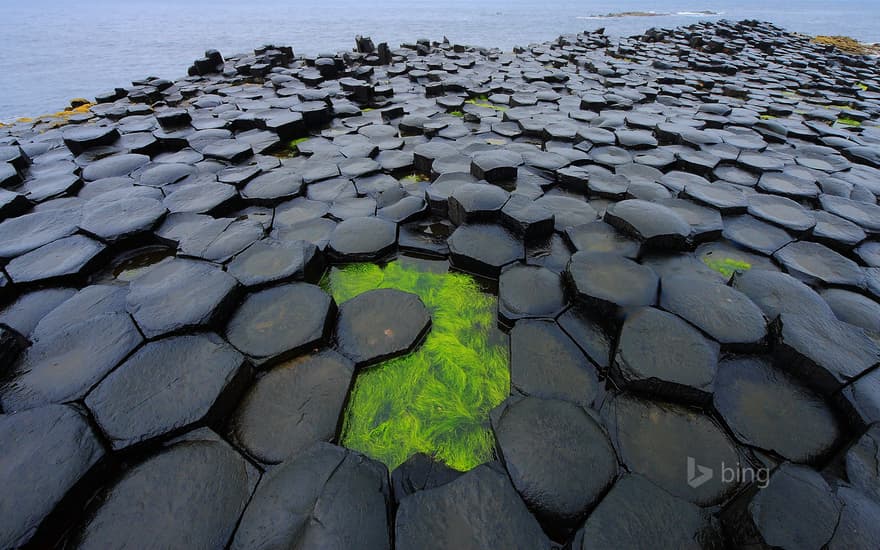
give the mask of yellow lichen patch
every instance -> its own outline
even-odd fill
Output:
[[[411,184],[430,181],[429,177],[419,172],[414,172],[399,179],[406,184]]]
[[[750,263],[732,258],[716,258],[704,257],[703,260],[708,267],[716,271],[729,278],[735,273],[748,271],[752,267]]]
[[[863,91],[867,91],[868,90],[868,86],[860,82],[855,84],[856,87]]]
[[[476,99],[471,99],[466,101],[466,103],[479,107],[487,108],[492,109],[498,111],[506,111],[507,107],[490,103],[487,101],[483,101]]]
[[[828,36],[820,35],[813,38],[813,42],[827,45],[831,45],[844,52],[852,54],[865,55],[876,55],[880,54],[880,45],[864,44],[850,37],[844,36]]]
[[[764,114],[766,115],[760,115],[760,117],[759,118],[763,120],[770,120],[778,118],[776,116],[770,115]]]

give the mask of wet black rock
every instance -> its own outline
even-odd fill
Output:
[[[91,148],[101,146],[113,144],[121,135],[115,126],[108,126],[82,125],[66,129],[62,134],[64,143],[73,154],[77,155]]]
[[[334,300],[318,286],[305,283],[290,283],[249,294],[231,317],[226,328],[226,336],[230,343],[256,363],[262,365],[287,359],[318,345],[326,339],[336,311]]]
[[[842,506],[839,500],[819,473],[807,467],[784,463],[772,474],[766,487],[756,491],[751,501],[733,509],[730,519],[725,520],[725,528],[737,545],[782,548],[821,548],[831,539],[837,526]]]
[[[161,201],[144,197],[109,201],[101,201],[84,213],[80,226],[82,230],[106,242],[112,242],[143,235],[148,232],[160,221],[167,211]]]
[[[782,363],[797,376],[821,392],[828,394],[835,392],[843,385],[880,363],[880,345],[863,330],[838,320],[832,313],[824,316],[782,313],[774,323],[774,352]]]
[[[390,505],[390,493],[387,470],[383,465],[354,452],[325,443],[318,443],[264,474],[242,518],[230,547],[234,549],[263,549],[285,547],[391,550]]]
[[[0,390],[0,403],[5,411],[21,410],[49,403],[59,403],[79,399],[136,348],[144,340],[128,314],[107,313],[65,325],[36,341],[23,355]]]
[[[572,550],[586,550],[590,548],[608,548],[619,547],[645,549],[654,548],[668,548],[719,549],[724,547],[718,525],[712,516],[694,504],[673,496],[639,475],[629,474],[620,478],[592,512],[582,528],[576,534],[571,544]]]
[[[661,307],[681,317],[706,333],[721,344],[728,346],[749,347],[756,346],[762,343],[767,333],[766,321],[761,310],[744,294],[735,289],[705,277],[684,275],[677,275],[663,278],[660,299]]]
[[[479,152],[475,154],[470,164],[470,172],[475,177],[495,184],[512,181],[517,178],[517,167],[522,164],[522,156],[515,152],[503,150],[497,150],[495,151],[489,151]]]
[[[323,258],[315,245],[306,241],[263,239],[255,243],[236,256],[227,266],[227,272],[236,278],[242,285],[251,288],[294,279],[316,282],[324,268]]]
[[[224,401],[236,397],[247,378],[243,370],[244,357],[214,334],[208,333],[203,335],[190,335],[167,338],[149,343],[137,351],[88,394],[85,401],[99,427],[109,440],[115,450],[184,429],[197,423],[209,420],[212,413],[216,416]]]
[[[131,282],[127,303],[127,308],[144,334],[150,338],[182,330],[213,325],[224,315],[231,304],[233,293],[237,286],[235,278],[209,263],[193,260],[171,259],[164,261]]]
[[[378,289],[365,292],[341,304],[336,329],[336,339],[338,350],[360,366],[373,364],[409,352],[419,344],[431,326],[431,318],[428,310],[417,295],[392,289]]]
[[[632,259],[637,259],[641,246],[639,242],[625,236],[603,221],[596,221],[585,224],[570,227],[565,230],[565,234],[568,240],[577,251],[590,252],[613,253]]]
[[[29,292],[22,295],[14,302],[0,311],[0,323],[5,324],[23,336],[28,337],[43,317],[76,293],[76,289],[66,288],[47,288]]]
[[[392,252],[397,245],[397,228],[395,224],[379,218],[369,217],[354,217],[341,222],[334,228],[330,236],[328,251],[334,259],[349,262],[378,260]]]
[[[145,155],[137,154],[119,154],[108,156],[89,164],[82,170],[82,178],[87,181],[93,181],[105,178],[123,176],[129,175],[150,162],[150,157]]]
[[[468,272],[488,277],[498,277],[502,267],[523,258],[524,254],[523,242],[516,238],[513,233],[501,226],[493,224],[467,224],[458,227],[448,239],[451,260],[454,266]]]
[[[840,519],[836,527],[834,535],[827,548],[834,550],[841,550],[849,548],[871,548],[880,546],[880,505],[877,501],[861,491],[845,486],[838,486],[836,493],[842,505]]]
[[[663,489],[681,498],[702,506],[720,504],[739,487],[739,480],[724,480],[719,476],[705,476],[704,468],[719,470],[722,464],[733,465],[744,462],[740,451],[722,428],[709,416],[682,406],[644,400],[624,394],[615,398],[603,405],[602,414],[619,456],[630,471],[644,476]],[[698,482],[690,481],[689,476]]]
[[[812,228],[816,222],[814,215],[794,201],[780,196],[761,194],[753,194],[748,199],[748,212],[756,217],[790,230],[796,233],[802,233]]]
[[[788,232],[781,228],[761,221],[749,215],[742,215],[726,219],[723,233],[724,237],[737,245],[769,256],[794,240]]]
[[[0,464],[0,480],[8,493],[17,497],[0,500],[0,545],[7,548],[23,546],[29,542],[46,517],[75,485],[104,455],[104,449],[84,415],[71,406],[61,405],[51,405],[44,407],[0,416],[0,439],[6,442]]]
[[[819,282],[829,285],[836,285],[856,287],[862,287],[865,283],[865,275],[861,268],[853,261],[820,244],[804,241],[800,241],[789,244],[775,253],[774,258],[782,264],[789,273],[808,282]]]
[[[492,412],[492,426],[498,446],[499,455],[511,477],[514,486],[528,506],[552,535],[561,538],[583,518],[588,510],[593,507],[615,478],[618,468],[615,452],[601,425],[592,414],[571,402],[533,398],[515,398],[509,400]],[[549,455],[546,449],[554,449]]]
[[[169,446],[129,470],[100,496],[97,509],[93,510],[76,538],[76,547],[97,549],[131,546],[156,549],[177,546],[184,537],[193,547],[218,548],[227,544],[246,505],[258,477],[258,472],[227,444],[209,431]],[[165,480],[185,480],[185,482],[161,482]]]
[[[687,240],[691,233],[691,227],[686,220],[672,210],[659,204],[637,199],[632,199],[615,203],[606,210],[604,217],[605,222],[643,242],[646,247],[650,248],[673,249],[685,249],[688,245]]]
[[[317,441],[329,442],[335,438],[346,399],[354,378],[354,365],[344,357],[332,351],[324,351],[286,362],[273,368],[248,391],[233,416],[230,429],[233,440],[261,463],[278,463],[305,450]]]
[[[735,275],[732,282],[733,287],[749,297],[764,313],[767,319],[773,320],[784,312],[821,317],[833,314],[828,305],[815,291],[802,282],[789,275],[784,273],[759,269],[751,269]]]
[[[38,283],[46,283],[68,279],[81,279],[101,260],[101,256],[105,249],[104,245],[83,235],[74,235],[53,242],[31,251],[10,261],[5,270],[12,282],[17,284]]]
[[[837,318],[848,323],[858,326],[875,333],[880,333],[880,304],[864,295],[841,289],[829,289],[822,292],[821,296],[827,302]]]
[[[627,308],[652,305],[656,303],[659,279],[655,272],[650,268],[613,253],[577,252],[572,256],[565,273],[566,280],[578,300],[586,305],[608,313],[614,313]]]
[[[843,430],[834,413],[821,397],[805,387],[790,375],[773,367],[768,360],[762,357],[744,357],[724,360],[719,364],[713,405],[741,443],[776,453],[786,459],[800,463],[813,463],[827,456],[841,437]]]
[[[500,188],[492,185],[478,184],[464,184],[456,188],[448,198],[448,214],[450,221],[458,225],[496,218],[509,197],[508,193]]]
[[[461,476],[462,472],[453,469],[423,453],[416,453],[391,472],[391,481],[395,503],[399,503],[403,498],[417,492],[437,488],[450,482]]]
[[[513,194],[501,210],[501,220],[504,225],[526,240],[540,239],[549,237],[554,229],[554,213],[549,209],[536,203],[526,196]]]
[[[498,305],[499,321],[508,326],[512,326],[518,319],[533,317],[554,318],[563,310],[567,303],[564,291],[562,278],[559,274],[543,267],[514,264],[503,269],[499,278],[499,298]]]
[[[403,550],[456,548],[462,550],[477,550],[492,547],[527,550],[550,549],[551,544],[535,518],[531,515],[506,475],[487,465],[481,465],[455,480],[433,490],[417,492],[401,500],[395,520],[395,547]]]
[[[705,402],[709,399],[714,387],[714,381],[720,348],[718,343],[705,337],[697,330],[676,316],[654,308],[643,308],[628,315],[622,327],[614,359],[614,375],[620,385],[653,396],[658,396],[674,400]]]

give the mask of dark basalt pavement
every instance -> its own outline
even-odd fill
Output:
[[[424,40],[394,48],[358,36],[356,50],[310,56],[272,45],[226,58],[211,49],[179,81],[145,78],[101,95],[87,112],[0,127],[0,547],[429,549],[538,548],[878,548],[880,531],[880,81],[878,59],[848,55],[767,23],[719,21],[613,39],[596,30],[508,51]],[[511,394],[484,422],[495,444],[495,459],[464,474],[419,453],[391,472],[378,461],[339,446],[346,405],[359,371],[418,348],[432,327],[431,313],[418,296],[391,289],[371,290],[338,304],[317,284],[329,265],[390,260],[402,253],[440,258],[498,292],[498,322],[509,335]]]

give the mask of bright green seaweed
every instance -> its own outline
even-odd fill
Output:
[[[750,263],[732,258],[714,258],[704,257],[703,260],[708,267],[716,271],[729,278],[735,273],[748,271],[752,267]]]
[[[488,424],[488,412],[507,397],[509,390],[508,350],[495,327],[496,298],[481,291],[475,280],[465,274],[430,271],[408,262],[399,260],[386,265],[354,264],[332,269],[320,284],[340,303],[368,290],[379,288],[393,288],[418,294],[431,313],[432,327],[424,343],[414,353],[387,361],[359,372],[346,409],[341,438],[341,444],[384,462],[391,470],[417,452],[429,454],[456,470],[466,471],[492,458],[493,440]]]

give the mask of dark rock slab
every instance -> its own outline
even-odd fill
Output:
[[[880,454],[880,424],[873,424],[868,429],[847,451],[844,458],[844,464],[847,478],[852,485],[873,498],[876,502],[880,497],[880,473],[877,468],[878,458]]]
[[[0,416],[0,440],[6,442],[0,464],[0,478],[8,495],[16,497],[0,499],[0,545],[7,548],[19,547],[27,544],[43,521],[68,492],[104,454],[104,449],[84,415],[72,407],[61,405],[49,405],[44,407]]]
[[[477,183],[473,184],[468,183],[457,187],[450,195],[448,201],[448,215],[450,220],[457,225],[496,218],[509,198],[510,194],[497,186]]]
[[[76,294],[76,290],[71,288],[47,288],[29,292],[22,295],[12,303],[0,311],[0,323],[5,324],[23,336],[28,337],[43,317],[73,295]]]
[[[611,253],[632,259],[637,259],[641,246],[639,242],[624,235],[603,221],[594,221],[586,224],[570,227],[565,230],[565,234],[568,240],[577,251],[607,253]]]
[[[690,241],[697,243],[717,239],[726,227],[719,212],[716,210],[685,199],[671,198],[657,200],[657,203],[670,209],[684,219],[691,227]]]
[[[88,394],[85,401],[99,427],[109,440],[115,450],[184,429],[208,419],[216,405],[223,399],[237,394],[246,378],[243,374],[244,358],[228,344],[212,333],[200,335],[190,335],[167,338],[149,343],[137,351]]]
[[[279,365],[271,370],[248,391],[231,420],[230,433],[235,442],[260,462],[272,464],[281,462],[308,449],[313,443],[321,441],[329,442],[335,438],[340,424],[340,419],[354,376],[354,364],[334,351],[324,351],[319,353],[307,355]]]
[[[391,481],[395,502],[398,503],[405,497],[420,491],[434,489],[457,479],[462,473],[453,469],[423,453],[417,453],[411,456],[391,473]]]
[[[880,363],[880,345],[862,329],[841,321],[832,315],[825,316],[782,313],[774,323],[773,331],[775,342],[774,351],[779,361],[797,377],[824,394],[831,394],[850,381]]]
[[[761,221],[749,215],[742,215],[726,219],[723,233],[724,237],[737,245],[769,256],[794,240],[788,232],[781,228]]]
[[[493,183],[500,183],[516,179],[517,175],[517,167],[522,164],[523,160],[521,155],[512,151],[500,150],[490,151],[479,152],[474,155],[470,165],[471,174],[475,177]]]
[[[842,434],[842,428],[831,408],[822,398],[805,387],[792,376],[773,367],[767,359],[760,357],[743,357],[723,360],[719,365],[713,405],[741,443],[776,453],[786,459],[800,463],[813,463],[824,458],[832,450]]]
[[[764,194],[754,194],[748,197],[748,212],[758,218],[785,228],[797,233],[802,233],[812,228],[816,222],[815,217],[812,213],[793,200],[783,197]]]
[[[806,467],[785,463],[772,474],[766,487],[755,492],[750,502],[737,508],[725,525],[736,545],[784,548],[822,548],[832,537],[839,520],[841,504],[827,483],[818,472]]]
[[[378,260],[390,254],[394,249],[397,243],[397,226],[393,223],[376,217],[356,217],[340,222],[334,229],[330,236],[328,253],[336,260],[349,262]]]
[[[258,474],[235,450],[214,435],[213,438],[194,438],[182,441],[160,451],[128,471],[101,495],[98,506],[91,514],[76,537],[77,547],[87,549],[133,547],[158,549],[178,546],[183,539],[192,547],[221,548],[227,544],[248,501]]]
[[[113,242],[145,234],[151,230],[162,218],[166,214],[167,210],[159,200],[144,197],[101,202],[85,209],[80,226],[86,232],[106,242]]]
[[[236,278],[242,285],[251,288],[294,279],[302,279],[315,283],[323,271],[324,265],[323,259],[314,244],[300,240],[296,241],[268,239],[258,241],[236,256],[227,266],[227,272]]]
[[[584,352],[596,366],[603,370],[608,368],[611,362],[613,337],[606,330],[595,318],[590,316],[590,311],[582,306],[576,305],[565,311],[557,320],[560,326]]]
[[[864,295],[841,289],[828,289],[821,293],[822,298],[827,302],[837,318],[843,321],[860,327],[875,333],[880,333],[880,304]]]
[[[93,181],[105,178],[124,176],[130,175],[143,166],[150,162],[150,157],[145,155],[137,154],[118,154],[105,157],[88,164],[82,171],[82,178],[86,181]]]
[[[49,338],[55,333],[71,325],[79,323],[101,315],[115,313],[125,313],[125,307],[127,288],[107,285],[92,285],[83,288],[43,316],[35,326],[30,334],[30,338],[35,341],[39,341]]]
[[[379,550],[391,550],[390,503],[390,491],[387,471],[384,466],[357,453],[325,443],[318,443],[268,472],[263,476],[246,510],[230,547],[234,549],[305,548],[325,548]]]
[[[748,199],[742,189],[738,186],[722,182],[716,182],[709,184],[694,182],[685,185],[683,194],[690,199],[718,210],[723,214],[732,214],[746,211],[748,204]]]
[[[430,313],[417,295],[392,289],[378,289],[365,292],[341,304],[336,329],[336,338],[338,350],[360,366],[373,364],[412,351],[421,341],[431,326]]]
[[[825,194],[820,197],[820,202],[823,209],[829,212],[844,218],[857,224],[866,230],[872,233],[880,233],[880,206],[875,204],[858,201],[847,198]]]
[[[545,195],[535,201],[536,204],[549,210],[554,213],[554,226],[556,230],[561,232],[570,227],[584,224],[596,220],[598,216],[596,210],[591,207],[587,202],[570,196],[554,195]]]
[[[577,299],[589,307],[597,308],[607,313],[614,313],[621,309],[652,305],[656,303],[659,279],[652,269],[615,254],[609,253],[577,252],[572,257],[566,269],[565,278]]]
[[[766,321],[761,310],[744,294],[733,288],[704,277],[681,275],[663,277],[660,299],[661,307],[681,317],[703,331],[723,345],[738,346],[753,346],[761,344],[767,333]]]
[[[209,263],[194,260],[170,259],[158,264],[146,273],[132,281],[127,299],[127,308],[144,334],[149,338],[187,329],[208,326],[219,320],[229,305],[237,284],[235,278]]]
[[[6,411],[22,410],[48,403],[58,403],[81,398],[144,340],[127,314],[110,313],[91,318],[64,327],[46,337],[42,338],[26,351],[0,390],[0,402]]]
[[[620,385],[653,396],[675,400],[704,402],[709,399],[714,388],[714,381],[720,348],[718,343],[705,337],[697,330],[676,316],[654,308],[643,308],[628,315],[622,327],[614,359],[614,374]]]
[[[492,224],[467,224],[458,227],[447,240],[453,265],[461,270],[488,277],[499,277],[502,267],[523,258],[524,254],[523,242],[516,238],[513,233],[501,226]]]
[[[723,481],[720,475],[705,477],[697,465],[712,469],[719,475],[722,464],[733,465],[742,462],[741,454],[727,434],[711,417],[682,406],[644,400],[623,394],[606,403],[601,410],[619,457],[630,471],[641,475],[671,494],[702,506],[719,504],[738,489],[737,481]],[[691,458],[694,465],[693,471],[688,469]],[[690,470],[698,475],[686,475]]]
[[[120,133],[115,126],[83,125],[85,126],[75,126],[65,129],[62,134],[64,143],[73,154],[77,155],[91,148],[101,146],[113,144],[120,137]]]
[[[656,548],[703,549],[719,549],[724,547],[717,522],[706,512],[699,507],[685,500],[673,496],[641,476],[629,473],[619,479],[590,515],[571,543],[572,550],[586,550],[590,548],[612,548],[616,547],[645,549]]]
[[[872,548],[880,546],[880,503],[863,492],[846,486],[838,486],[836,493],[842,504],[842,511],[833,537],[827,546],[831,550],[841,550],[851,548]]]
[[[669,208],[659,204],[637,199],[630,199],[613,204],[606,211],[604,217],[605,222],[626,234],[631,236],[643,242],[646,247],[664,249],[685,249],[688,245],[687,240],[691,232],[691,227],[686,220]]]
[[[55,209],[30,213],[16,218],[7,219],[0,224],[0,257],[7,258],[13,258],[62,238],[72,235],[77,229],[80,218],[79,212],[64,209],[54,210]]]
[[[532,317],[544,317],[555,318],[567,304],[562,279],[559,274],[543,267],[514,264],[503,269],[499,278],[499,299],[498,303],[499,321],[510,327],[520,319]]]
[[[249,294],[232,316],[226,328],[226,336],[230,343],[258,364],[282,361],[314,347],[323,341],[328,334],[336,309],[332,298],[317,286],[305,283],[290,283]]]
[[[827,285],[835,285],[857,287],[862,287],[865,283],[865,274],[858,264],[821,244],[805,241],[800,241],[789,244],[775,253],[773,257],[784,266],[789,273],[809,283],[821,282]]]
[[[562,535],[575,526],[597,502],[616,476],[618,468],[615,452],[601,424],[583,408],[570,402],[527,397],[510,399],[492,412],[492,423],[500,457],[506,467],[514,486],[528,506],[551,534]]]
[[[452,548],[463,550],[479,550],[491,547],[527,550],[549,549],[551,544],[535,518],[531,515],[506,476],[487,465],[482,465],[466,473],[457,479],[433,490],[418,492],[401,500],[395,520],[395,547],[401,550],[422,550]]]
[[[182,185],[166,196],[163,202],[166,208],[172,213],[183,212],[205,214],[222,210],[239,196],[234,186],[217,182],[207,182],[205,183],[195,183]]]
[[[579,347],[552,320],[520,320],[510,332],[510,363],[511,389],[522,395],[548,399],[566,400],[585,407],[590,406],[597,397],[600,387],[596,371]]]
[[[106,246],[99,242],[82,235],[74,235],[50,243],[16,258],[9,262],[6,267],[6,273],[13,282],[19,284],[35,283],[40,282],[45,283],[67,279],[83,278],[101,259],[101,255]]]
[[[272,205],[289,200],[300,195],[303,187],[302,177],[290,170],[284,169],[278,169],[258,176],[251,180],[247,184],[241,191],[241,196],[250,203],[268,205]]]
[[[551,210],[536,203],[528,197],[514,193],[501,210],[501,220],[504,225],[526,240],[546,238],[553,234],[555,216]]]
[[[783,312],[819,317],[830,316],[832,312],[826,302],[815,291],[799,280],[785,273],[758,269],[752,269],[742,273],[736,274],[733,279],[732,286],[749,297],[763,312],[768,319],[773,320]]]

